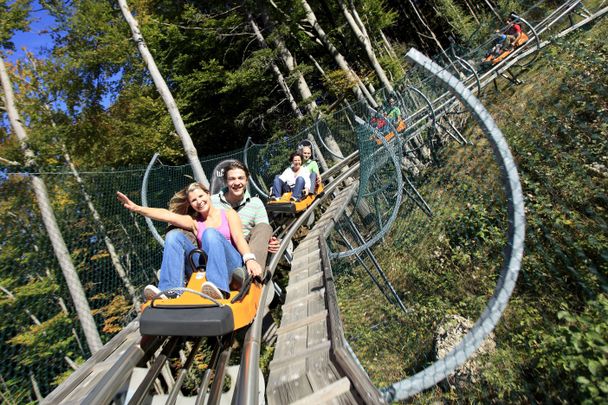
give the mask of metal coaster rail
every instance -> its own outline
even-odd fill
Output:
[[[136,392],[133,403],[138,403],[144,399],[156,376],[181,340],[180,338],[140,337],[137,318],[127,326],[56,389],[44,399],[43,404],[69,403],[106,404],[116,399],[116,395],[129,379],[135,367],[152,358],[159,349],[163,347],[163,352],[156,359],[152,371]],[[258,385],[260,350],[262,342],[262,323],[267,305],[260,305],[255,318],[246,335],[241,355],[241,364],[232,404],[257,404],[260,389]],[[365,394],[368,378],[364,370],[348,364],[356,364],[356,359],[342,360],[349,373],[347,377],[353,384],[361,397],[372,402],[389,401],[406,398],[434,383],[465,360],[455,355],[446,361],[445,367],[434,367],[435,376],[431,376],[426,372],[382,390],[383,399],[374,394]],[[325,179],[332,179],[327,185],[324,196],[316,200],[308,210],[288,225],[283,236],[279,252],[272,257],[267,270],[267,279],[271,280],[281,258],[295,233],[315,210],[325,205],[344,183],[352,182],[360,167],[358,152],[354,152],[323,173]],[[546,46],[550,41],[540,41],[539,36],[582,4],[581,1],[568,1],[533,28],[536,46],[519,48],[497,66],[481,75],[474,72],[462,81],[473,94],[479,92],[520,61]],[[451,110],[455,104],[463,101],[447,90],[431,102],[426,95],[416,88],[411,88],[423,96],[428,105],[411,115],[419,118],[410,124],[402,142],[407,143],[431,126],[437,129],[437,121]],[[497,321],[515,281],[517,272],[510,264],[505,266],[505,278],[496,288],[495,296],[487,306],[499,306],[492,311],[484,313],[476,325],[477,332],[471,331],[470,342],[458,347],[466,352],[465,358],[472,354],[472,349]],[[343,340],[339,323],[339,313],[335,297],[330,300],[336,307],[328,308],[328,312],[334,316],[329,322],[338,327],[330,335]],[[602,16],[608,11],[606,7],[555,36],[560,37]],[[523,240],[523,235],[514,229],[517,235],[510,234],[516,239],[511,247],[515,262],[521,260],[518,242]],[[225,367],[229,354],[220,343],[218,352],[214,355],[220,367]],[[210,371],[205,375],[196,403],[203,403],[207,385],[210,378]],[[265,303],[273,292],[271,282],[264,286],[260,302]],[[321,259],[325,268],[330,267],[327,247],[321,249]],[[166,403],[176,403],[179,386],[179,382],[171,392]],[[211,389],[211,403],[218,403],[219,395],[217,385]],[[177,380],[182,380],[192,362],[189,358]],[[331,342],[335,347],[348,347],[348,342]],[[523,213],[513,221],[522,227]],[[223,370],[216,370],[217,375],[223,375]]]

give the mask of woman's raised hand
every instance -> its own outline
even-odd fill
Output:
[[[137,212],[137,209],[140,207],[132,201],[124,194],[118,191],[117,192],[117,198],[118,200],[124,207],[133,212]]]

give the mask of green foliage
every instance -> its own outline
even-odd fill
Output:
[[[466,246],[472,243],[478,242],[495,244],[501,246],[504,242],[504,233],[496,219],[495,212],[493,216],[486,204],[472,203],[468,203],[465,210],[453,213],[453,220],[448,226],[446,233],[451,242],[458,246]]]
[[[17,0],[13,1],[7,0],[0,0],[0,49],[16,50],[14,44],[11,40],[16,31],[29,31],[29,14],[31,9],[30,0]]]
[[[501,89],[498,94],[487,94],[483,101],[507,138],[517,163],[525,197],[527,227],[526,248],[517,288],[495,333],[497,346],[495,351],[484,356],[477,381],[455,392],[428,391],[415,399],[423,402],[442,401],[480,403],[526,403],[530,402],[605,403],[607,385],[606,300],[608,265],[607,211],[605,191],[608,187],[606,169],[607,101],[606,26],[599,26],[548,50],[548,59],[520,76],[525,84]],[[416,180],[418,189],[433,208],[433,219],[427,219],[413,203],[405,203],[394,230],[374,252],[397,291],[419,322],[409,320],[409,313],[383,327],[390,306],[373,285],[368,275],[358,266],[339,273],[341,311],[346,331],[354,350],[375,383],[382,385],[419,371],[435,359],[431,349],[435,328],[444,313],[457,313],[477,320],[496,284],[507,227],[504,196],[495,181],[500,175],[491,159],[489,147],[477,133],[465,133],[475,147],[444,147],[439,156],[439,166],[428,169],[432,174]]]
[[[398,22],[398,12],[388,6],[387,2],[384,0],[365,0],[356,5],[359,14],[365,16],[365,20],[368,25],[368,31],[372,26],[373,29],[382,30],[395,24]]]
[[[23,346],[22,353],[27,352],[27,355],[21,355],[18,362],[23,366],[31,366],[37,364],[43,364],[53,357],[57,351],[61,352],[65,352],[72,342],[72,339],[61,340],[57,339],[57,334],[62,334],[63,330],[67,328],[71,325],[71,320],[63,314],[57,314],[56,316],[38,325],[31,326],[27,331],[9,340],[8,343]]]
[[[496,115],[518,161],[526,196],[528,227],[527,249],[518,289],[497,332],[498,351],[488,356],[479,382],[458,393],[442,393],[438,388],[420,396],[421,402],[439,400],[459,402],[601,401],[605,386],[605,323],[595,322],[606,318],[606,299],[599,293],[607,288],[606,177],[607,95],[606,28],[598,24],[591,37],[566,41],[546,54],[550,62],[523,75],[527,85],[505,89],[494,99]],[[36,61],[37,69],[24,60],[11,67],[20,111],[24,118],[69,249],[106,341],[133,316],[129,297],[115,271],[103,239],[109,236],[120,250],[120,259],[137,289],[151,281],[160,261],[160,248],[151,239],[142,220],[125,213],[114,202],[114,191],[121,190],[138,199],[143,169],[106,169],[148,161],[154,151],[160,151],[163,161],[180,162],[183,152],[163,103],[150,79],[115,2],[81,0],[73,2],[41,1],[57,20],[48,62]],[[376,383],[386,385],[420,370],[433,360],[432,343],[436,327],[447,314],[458,313],[476,319],[496,285],[506,226],[503,196],[497,183],[498,171],[492,164],[488,147],[477,134],[467,134],[476,147],[446,147],[431,176],[416,178],[418,188],[433,207],[431,220],[409,201],[403,207],[396,227],[404,231],[387,237],[374,251],[410,312],[397,311],[371,284],[367,274],[353,263],[337,271],[347,336]],[[272,40],[281,39],[296,58],[298,73],[303,73],[323,111],[331,114],[330,104],[349,96],[352,83],[316,39],[310,26],[302,26],[302,2],[276,1],[278,8],[264,9],[254,1],[227,8],[225,1],[185,2],[140,0],[130,2],[148,45],[177,102],[201,156],[241,147],[249,135],[256,141],[281,140],[280,144],[251,147],[248,152],[256,180],[261,184],[287,165],[285,158],[299,140],[294,135],[304,123],[293,116],[269,66],[278,64],[295,96],[295,75],[288,76]],[[28,174],[0,177],[0,287],[0,335],[6,360],[0,365],[0,393],[20,403],[30,401],[30,374],[36,378],[45,394],[71,372],[63,356],[80,361],[87,356],[69,300],[64,312],[59,298],[68,296],[31,192]],[[468,35],[475,28],[462,3],[449,0],[403,4],[368,0],[355,3],[377,49],[381,49],[378,30],[392,31],[395,38],[424,45],[430,41],[411,12],[411,4],[418,5],[427,22],[442,38],[452,32]],[[320,22],[338,48],[364,79],[373,81],[366,58],[334,2],[310,2]],[[27,1],[0,2],[0,22],[1,46],[10,49],[7,33],[27,28]],[[153,169],[150,193],[161,205],[191,172],[180,167],[168,173],[163,165]],[[62,144],[66,145],[78,167],[105,168],[106,173],[85,173],[82,187],[56,167],[64,162]],[[20,161],[22,151],[4,127],[0,129],[0,157]],[[340,130],[322,133],[339,140],[345,154],[356,148],[350,126],[344,121]],[[247,17],[252,12],[271,48],[261,48],[253,37]],[[200,357],[185,389],[195,392],[197,379],[207,367],[207,354]],[[84,201],[83,190],[89,193],[107,228],[102,232]],[[396,77],[401,73],[399,63],[385,55],[379,60]],[[522,9],[523,1],[499,1],[500,12]],[[482,12],[481,37],[494,25],[490,12]],[[271,347],[262,354],[262,368],[271,360]],[[310,67],[311,55],[328,75]]]
[[[492,112],[499,122],[516,156],[526,199],[527,233],[526,248],[518,295],[512,299],[500,331],[503,349],[495,355],[485,376],[488,380],[487,390],[499,388],[495,395],[518,403],[532,396],[540,401],[581,402],[596,402],[607,395],[600,390],[606,387],[606,338],[597,339],[597,333],[606,336],[606,297],[601,291],[606,290],[607,258],[605,254],[608,244],[604,224],[606,220],[605,200],[606,178],[592,168],[602,168],[607,143],[598,139],[606,130],[606,91],[605,40],[606,28],[599,28],[549,50],[549,61],[537,63],[525,85],[517,89],[504,89]]]
[[[448,23],[452,28],[454,33],[461,38],[468,38],[476,29],[473,22],[473,17],[466,13],[464,11],[454,0],[436,0],[436,5],[439,17],[446,19]]]
[[[542,343],[543,353],[538,365],[542,369],[555,373],[557,378],[563,383],[557,388],[559,397],[565,399],[571,399],[584,404],[601,403],[608,395],[608,324],[608,299],[605,294],[599,294],[596,300],[588,301],[581,313],[575,313],[566,309],[559,312],[556,316],[560,321],[551,333],[544,334]]]
[[[24,389],[22,384],[21,387],[18,381],[12,380],[7,381],[0,376],[0,398],[2,398],[3,404],[12,405],[28,404],[32,404],[36,403],[32,398],[31,394],[29,389]]]
[[[521,13],[523,11],[527,11],[531,6],[522,0],[499,0],[495,3],[498,7],[497,10],[501,16],[505,19],[511,12]]]
[[[77,123],[71,125],[67,124],[61,128],[63,136],[72,154],[80,157],[79,163],[86,166],[91,166],[101,164],[111,166],[136,162],[146,162],[156,150],[168,159],[178,159],[182,155],[180,139],[173,132],[171,120],[166,114],[162,101],[155,96],[151,96],[136,86],[131,86],[125,90],[108,111],[96,110],[82,115]],[[103,138],[99,136],[100,132],[104,134]]]
[[[342,70],[334,70],[327,73],[324,79],[324,83],[330,93],[331,93],[335,96],[346,93],[350,91],[354,85],[353,80]]]
[[[102,104],[105,98],[110,97],[118,91],[120,82],[114,78],[118,75],[123,75],[129,72],[127,63],[135,52],[126,34],[128,29],[118,9],[112,7],[111,3],[88,0],[80,0],[69,4],[57,17],[59,24],[53,31],[54,46],[51,53],[55,63],[63,68],[55,72],[51,82],[47,83],[55,93],[63,95],[63,100],[69,113],[73,116],[91,109],[95,110]]]
[[[0,252],[0,285],[2,289],[0,296],[0,339],[3,343],[3,362],[0,366],[0,373],[7,381],[7,385],[30,386],[30,376],[35,377],[44,392],[48,392],[53,383],[53,378],[68,369],[63,356],[74,358],[82,355],[75,336],[69,333],[73,326],[73,319],[65,314],[58,304],[57,298],[64,294],[62,287],[50,273],[48,269],[56,266],[53,255],[49,261],[50,244],[38,218],[37,207],[30,204],[35,198],[29,189],[29,178],[25,176],[11,175],[0,187],[3,197],[1,201],[0,230],[3,236]],[[22,398],[19,393],[14,393],[12,399]]]

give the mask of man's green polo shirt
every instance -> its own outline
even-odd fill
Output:
[[[227,188],[224,188],[218,193],[211,196],[212,204],[219,207],[232,208],[237,212],[242,222],[244,238],[248,239],[252,228],[261,223],[269,224],[268,216],[263,202],[257,197],[251,197],[249,192],[245,191],[243,200],[238,205],[234,206],[227,202],[225,198],[225,193],[227,193]]]

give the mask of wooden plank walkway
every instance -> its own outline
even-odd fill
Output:
[[[344,347],[343,337],[335,293],[325,244],[325,240],[346,208],[356,189],[356,183],[342,191],[295,250],[290,272],[281,324],[277,331],[277,340],[273,359],[269,366],[269,378],[266,390],[266,397],[269,404],[307,404],[329,403],[336,404],[381,403],[378,392]]]

